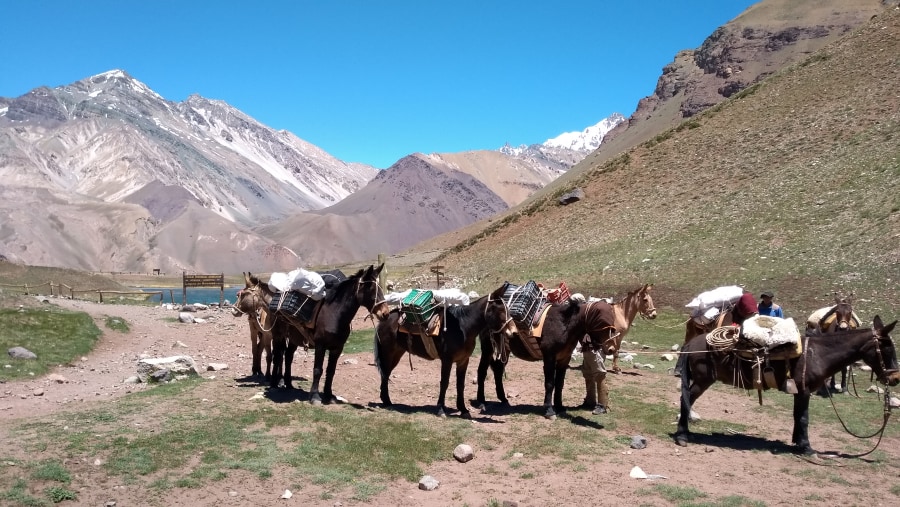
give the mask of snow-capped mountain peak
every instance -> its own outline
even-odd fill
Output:
[[[606,134],[620,123],[625,120],[624,116],[618,113],[613,114],[594,125],[588,127],[580,132],[567,132],[559,135],[544,142],[542,146],[549,147],[565,148],[579,151],[585,151],[589,152],[598,148]]]

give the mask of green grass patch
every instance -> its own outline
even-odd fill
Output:
[[[13,380],[43,375],[57,365],[70,363],[73,359],[88,353],[102,333],[88,314],[66,311],[51,307],[26,308],[19,309],[0,308],[0,349],[4,350],[19,346],[24,347],[37,355],[37,359],[30,360],[8,358],[3,362],[11,367],[0,367],[0,380]]]
[[[130,331],[130,327],[125,319],[121,318],[122,317],[107,316],[105,320],[105,324],[106,328],[123,333],[127,333]]]
[[[153,389],[127,396],[109,408],[67,414],[65,418],[53,418],[23,423],[10,431],[30,453],[100,458],[107,474],[121,478],[127,484],[142,485],[152,491],[162,492],[176,488],[199,488],[224,479],[235,470],[244,470],[263,478],[272,477],[277,470],[288,469],[333,493],[346,489],[352,490],[353,498],[363,501],[382,491],[386,483],[399,477],[414,482],[423,474],[422,466],[440,459],[447,459],[455,446],[470,437],[474,429],[468,421],[447,420],[436,426],[431,417],[415,417],[391,412],[361,413],[350,405],[338,409],[292,404],[235,410],[229,403],[203,405],[200,411],[163,411],[148,418],[147,407],[181,404],[200,395],[194,392],[207,380],[197,379],[161,385]],[[72,478],[67,470],[56,461],[25,462],[15,468],[28,467],[34,471],[25,485],[5,492],[6,498],[38,497],[37,488],[49,481],[57,483],[53,493],[43,492],[47,499],[65,498]],[[13,476],[13,466],[0,471],[0,483]]]

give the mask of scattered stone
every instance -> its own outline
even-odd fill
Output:
[[[179,340],[172,345],[172,348],[178,347],[183,348],[188,348],[188,346],[181,341]]]
[[[868,372],[872,371],[870,366],[864,364],[857,367],[862,371],[866,371]]]
[[[866,389],[866,392],[870,392],[879,394],[883,394],[884,392],[883,388],[881,388],[875,385],[871,385],[870,387]]]
[[[265,399],[265,397],[264,393],[260,392],[259,392],[255,394],[250,398],[249,399],[250,401],[262,399]]]
[[[347,358],[341,363],[344,364],[349,364],[353,365],[358,364],[358,360],[354,358]]]
[[[900,407],[900,398],[899,398],[895,396],[891,396],[889,399],[889,403],[890,407],[895,408],[896,408]]]
[[[664,361],[674,361],[676,358],[675,354],[666,353],[661,356],[660,359]]]
[[[194,320],[193,322],[197,324],[202,324],[207,322],[207,319],[203,318],[194,318]]]
[[[44,395],[44,390],[40,388],[38,388],[34,390],[32,394],[36,397],[39,397]]]
[[[138,363],[137,374],[142,382],[147,382],[153,373],[164,370],[168,371],[170,376],[167,380],[177,375],[198,375],[197,367],[193,359],[189,356],[175,356],[151,359],[141,359]]]
[[[53,383],[53,382],[61,384],[70,382],[69,381],[66,377],[65,377],[59,374],[54,373],[49,375],[46,378],[47,381]]]
[[[678,351],[680,348],[681,347],[677,344],[676,344],[672,346],[670,350],[674,352]]]
[[[209,363],[207,366],[207,371],[218,371],[227,370],[229,366],[225,363]]]
[[[513,454],[514,459],[515,458],[521,458],[525,455],[524,454],[520,452],[517,452]]]
[[[235,491],[232,490],[228,492],[229,497],[237,497],[238,495],[239,494]]]
[[[134,384],[141,383],[140,377],[136,376],[131,376],[123,380],[123,383],[128,384]]]
[[[293,495],[291,491],[287,489],[286,489],[282,495],[281,496],[282,499],[290,499]]]
[[[18,346],[8,349],[8,354],[11,358],[16,359],[23,359],[30,360],[37,359],[37,355],[27,349],[23,347]]]
[[[184,312],[180,312],[179,315],[179,322],[186,323],[193,323],[194,321],[194,317],[188,313]]]
[[[462,463],[470,461],[474,458],[474,452],[471,446],[467,444],[460,444],[453,450],[453,455],[456,460]]]
[[[631,449],[644,449],[647,445],[647,441],[645,437],[639,435],[633,436],[630,445]]]
[[[116,501],[109,501],[105,503],[105,507],[116,507],[117,504]]]
[[[431,491],[436,490],[439,486],[439,481],[435,478],[429,475],[424,475],[419,481],[418,486],[420,490]]]
[[[100,458],[98,458],[93,461],[94,466],[100,466],[104,463],[103,462]]]

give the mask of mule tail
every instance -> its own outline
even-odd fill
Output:
[[[379,378],[383,378],[383,373],[381,364],[380,360],[379,345],[378,333],[376,328],[374,335],[374,344],[373,348],[374,354],[374,360],[379,376]]]

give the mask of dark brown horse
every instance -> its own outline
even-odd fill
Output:
[[[549,308],[539,337],[518,335],[526,331],[521,329],[508,343],[509,350],[514,356],[527,361],[543,361],[545,395],[544,400],[545,417],[555,419],[557,412],[563,412],[562,394],[566,374],[572,354],[578,343],[587,334],[594,343],[599,343],[606,354],[617,355],[622,337],[626,333],[637,314],[650,319],[656,317],[656,310],[649,294],[651,285],[644,285],[615,304],[610,304],[604,301],[582,303],[573,300],[553,305]],[[495,344],[488,333],[482,333],[480,342],[482,352],[477,373],[478,390],[476,404],[483,410],[485,406],[484,385],[489,366],[494,375],[497,397],[504,406],[509,405],[502,382],[506,360],[505,354],[495,354]],[[525,340],[530,339],[537,341],[539,351],[527,346]]]
[[[502,298],[505,290],[505,284],[488,296],[484,296],[467,305],[451,306],[441,313],[444,319],[436,336],[431,337],[434,346],[431,354],[420,336],[405,332],[400,326],[401,312],[395,309],[377,324],[374,347],[376,364],[381,378],[380,397],[385,406],[392,405],[388,387],[390,375],[405,353],[432,360],[437,358],[432,355],[436,353],[441,362],[441,376],[438,403],[438,416],[446,416],[445,397],[452,367],[456,364],[457,407],[461,417],[470,417],[464,396],[465,376],[469,360],[475,347],[477,336],[483,331],[511,335],[515,327],[509,316],[508,309]]]
[[[377,280],[384,265],[377,268],[371,265],[337,284],[316,306],[312,322],[303,322],[283,313],[271,317],[273,329],[273,348],[274,364],[270,383],[271,387],[277,387],[283,378],[286,388],[292,388],[291,366],[295,349],[300,346],[314,348],[313,376],[309,401],[315,405],[334,402],[332,386],[337,363],[351,331],[351,322],[362,305],[371,313],[384,297]],[[324,387],[320,396],[319,388],[326,352],[328,356]]]
[[[846,330],[858,328],[860,323],[852,308],[852,299],[852,293],[844,299],[835,293],[834,297],[835,305],[821,308],[810,315],[807,321],[807,330],[816,330],[826,334],[839,330]],[[849,393],[847,382],[849,375],[849,366],[841,370],[840,384],[842,393]],[[824,395],[828,395],[828,389],[835,390],[835,376],[833,375],[828,383],[819,391]]]
[[[244,273],[246,287],[238,291],[236,301],[232,308],[232,314],[236,317],[247,315],[250,335],[252,358],[252,368],[251,375],[263,377],[270,380],[272,359],[272,330],[265,328],[263,323],[268,319],[268,306],[271,299],[271,293],[262,289],[259,280],[250,273]],[[264,374],[261,368],[261,359],[263,350],[266,354],[267,367]]]
[[[774,370],[776,386],[784,386],[787,378],[794,379],[798,393],[794,395],[794,424],[792,441],[802,453],[812,453],[808,435],[809,414],[808,410],[811,393],[822,387],[828,378],[840,369],[860,359],[871,367],[880,382],[893,387],[900,382],[896,352],[890,334],[898,321],[885,325],[877,315],[872,328],[849,330],[826,334],[810,331],[800,338],[802,345],[802,354],[798,357],[786,360],[769,361]],[[744,388],[754,385],[753,361],[744,361],[737,357],[734,351],[717,351],[707,343],[706,334],[694,339],[685,346],[681,353],[687,354],[687,360],[681,374],[682,387],[679,418],[675,441],[678,445],[686,446],[689,432],[688,424],[691,407],[702,394],[717,381]],[[769,389],[765,383],[763,389]]]

